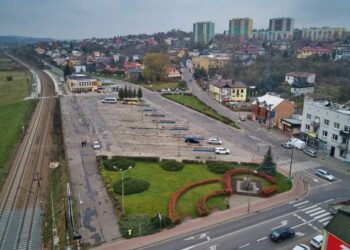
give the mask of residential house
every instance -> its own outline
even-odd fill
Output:
[[[305,98],[304,102],[301,132],[301,138],[306,141],[309,146],[321,149],[330,156],[350,163],[350,151],[349,147],[350,129],[350,107],[333,103],[329,101],[316,101],[310,98]]]
[[[233,85],[231,79],[227,79],[217,78],[219,79],[212,80],[209,84],[209,93],[212,98],[221,103],[223,102],[227,102],[231,101],[231,93]]]
[[[201,56],[193,57],[192,59],[192,63],[195,68],[203,68],[207,71],[205,72],[209,72],[209,70],[216,70],[224,67],[230,60],[230,58],[228,57],[215,57],[210,55],[208,56]]]
[[[263,96],[255,98],[257,99],[252,103],[252,120],[257,121],[261,124],[265,125],[269,128],[277,127],[281,129],[283,128],[282,123],[282,119],[289,118],[291,117],[294,111],[294,103],[271,94],[268,93]]]
[[[299,49],[297,52],[297,58],[300,59],[304,59],[314,55],[326,55],[331,56],[332,54],[332,49],[327,48],[313,47],[306,47]]]
[[[240,81],[235,81],[232,86],[231,93],[231,101],[241,102],[245,102],[247,99],[247,85]]]
[[[285,81],[289,83],[291,85],[294,83],[306,82],[311,84],[315,84],[315,73],[303,72],[290,72],[285,75]]]
[[[74,74],[67,77],[67,83],[70,90],[71,91],[73,92],[78,91],[96,91],[98,86],[102,85],[101,84],[101,82],[99,80],[95,79],[83,74]]]
[[[322,249],[326,250],[343,249],[343,250],[350,249],[350,204],[339,209],[335,215],[324,228],[323,233],[324,238],[323,245]]]
[[[296,82],[298,83],[293,83],[291,87],[291,92],[294,96],[298,96],[303,95],[310,94],[314,93],[315,89],[315,88],[314,84],[306,82]]]
[[[43,55],[45,53],[45,49],[41,48],[42,47],[37,47],[35,50],[38,55]]]
[[[176,68],[172,67],[168,67],[166,70],[167,77],[171,80],[173,81],[177,81],[181,79],[181,75],[180,70],[179,72]]]

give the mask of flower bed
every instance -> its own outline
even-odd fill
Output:
[[[226,190],[216,190],[218,191],[214,191],[200,198],[197,203],[197,211],[198,215],[202,217],[205,216],[209,215],[209,209],[208,209],[206,204],[209,199],[216,196],[223,196],[228,194],[224,191]]]

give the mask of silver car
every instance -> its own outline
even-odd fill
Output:
[[[317,155],[317,151],[314,150],[309,148],[307,148],[303,150],[303,154],[304,152],[305,154],[310,156],[311,157],[316,157]]]
[[[325,170],[323,169],[319,169],[316,171],[316,175],[328,181],[334,181],[335,179],[335,177]]]

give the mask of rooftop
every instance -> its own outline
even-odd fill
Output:
[[[290,72],[286,74],[286,76],[299,77],[307,78],[307,77],[315,75],[315,73],[303,72]]]
[[[259,104],[262,104],[267,106],[271,105],[271,109],[275,109],[280,103],[284,101],[285,100],[281,98],[270,94],[265,94],[264,96],[258,97],[257,97]],[[252,103],[255,104],[256,104],[256,100]]]
[[[343,241],[349,243],[350,241],[350,206],[346,206],[343,208],[339,209],[337,213],[334,217],[324,229],[339,238]]]

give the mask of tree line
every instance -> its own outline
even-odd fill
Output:
[[[124,88],[119,89],[118,94],[118,96],[119,100],[123,100],[125,98],[134,98],[136,97],[140,99],[142,98],[142,89],[139,87],[137,91],[136,90],[135,88],[131,88],[131,87],[124,86]]]

